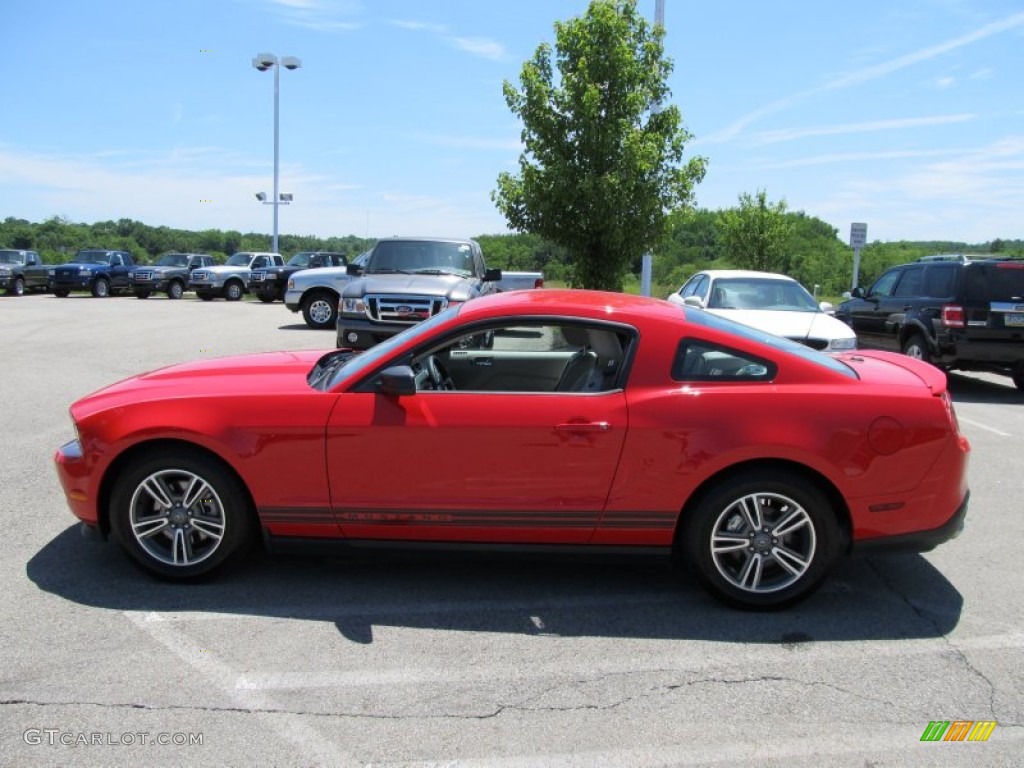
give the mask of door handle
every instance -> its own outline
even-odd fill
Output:
[[[555,425],[555,429],[559,431],[580,432],[603,432],[611,430],[611,425],[607,422],[569,422]]]

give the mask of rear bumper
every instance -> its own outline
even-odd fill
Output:
[[[897,552],[926,552],[958,536],[964,528],[970,494],[968,490],[960,505],[948,521],[936,528],[928,530],[891,536],[878,537],[854,542],[852,549],[852,555],[866,555]]]

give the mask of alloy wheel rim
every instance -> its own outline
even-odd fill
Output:
[[[179,567],[191,566],[205,561],[218,550],[225,534],[225,517],[223,504],[213,487],[201,476],[184,469],[164,469],[149,475],[138,484],[131,498],[129,520],[132,533],[137,543],[150,557],[164,564]]]
[[[325,300],[320,299],[311,303],[310,308],[310,317],[318,324],[327,324],[331,316],[331,308],[329,303]]]
[[[720,575],[733,587],[751,594],[767,594],[790,587],[806,575],[813,562],[817,546],[817,539],[813,522],[805,509],[793,499],[784,495],[770,492],[759,492],[740,497],[727,505],[716,520],[712,529],[710,548],[713,562]]]

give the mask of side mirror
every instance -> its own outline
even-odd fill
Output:
[[[821,311],[827,314],[834,314],[835,312],[834,307],[831,303],[826,301],[819,302],[819,307]]]
[[[701,309],[705,309],[705,303],[699,296],[691,295],[684,298],[683,301],[685,306]]]
[[[862,299],[866,297],[865,291],[859,285],[852,290],[851,295],[854,298]]]
[[[390,367],[382,371],[379,378],[379,391],[384,394],[396,396],[411,395],[416,394],[416,376],[410,365],[400,365]]]
[[[852,294],[850,291],[846,291],[841,294],[841,298],[848,300],[848,299],[852,298]]]
[[[346,274],[353,277],[357,277],[362,275],[364,270],[362,266],[352,263],[346,265]]]
[[[502,270],[499,268],[486,269],[483,279],[486,282],[497,282],[502,280]]]
[[[26,262],[26,266],[34,266],[38,264],[38,262],[35,257],[28,257]]]

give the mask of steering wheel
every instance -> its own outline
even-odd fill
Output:
[[[428,374],[431,389],[449,391],[455,390],[455,385],[448,372],[436,355],[429,355],[422,363]]]

